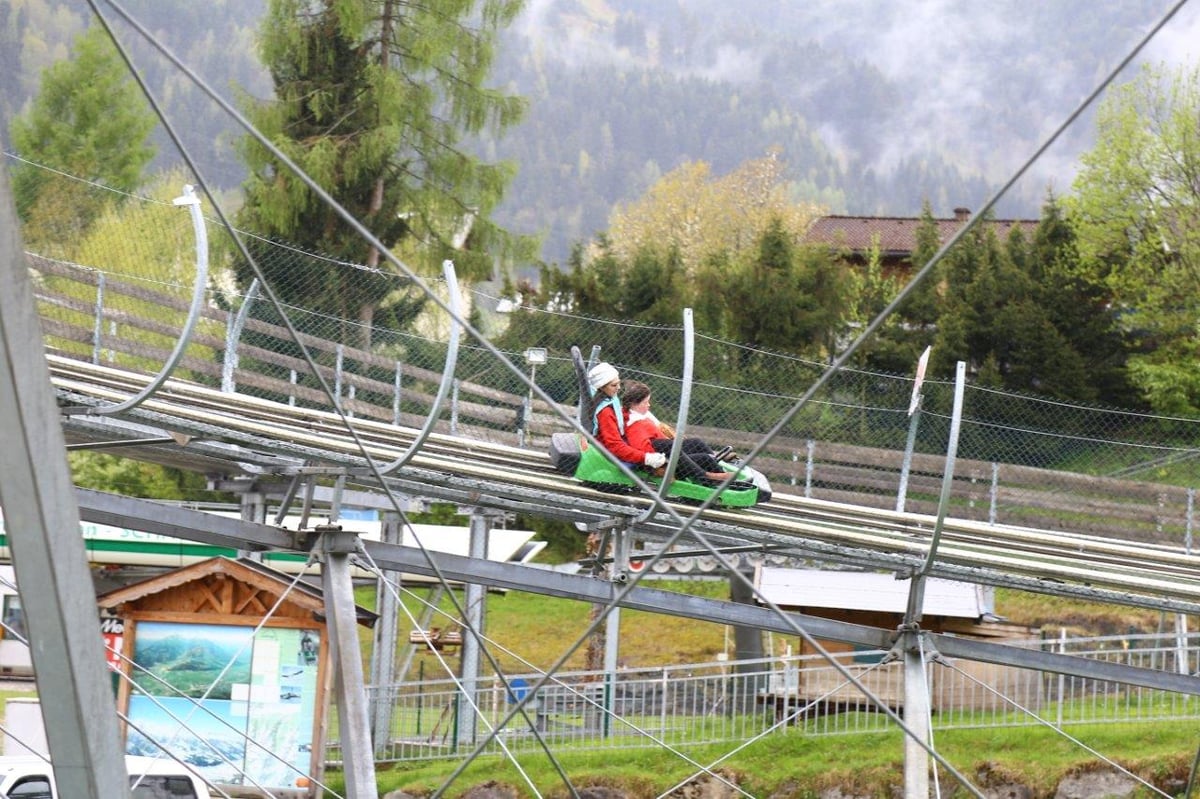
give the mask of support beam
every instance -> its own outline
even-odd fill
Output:
[[[357,535],[343,532],[336,526],[319,529],[325,560],[322,569],[324,595],[335,671],[335,692],[342,749],[346,753],[368,753],[372,751],[365,695],[365,690],[349,561],[350,553],[355,550]],[[343,769],[347,799],[377,799],[378,791],[373,758],[368,756],[348,756],[343,759]]]
[[[395,668],[398,646],[397,634],[399,609],[398,598],[387,582],[399,587],[400,573],[384,569],[381,576],[376,582],[377,610],[379,617],[376,625],[372,655],[371,683],[377,688],[372,696],[370,712],[372,720],[374,746],[377,757],[382,758],[391,742],[391,730],[393,703],[390,691],[384,689],[397,682]],[[386,543],[397,545],[402,543],[401,517],[393,512],[385,512],[382,517],[381,539]]]
[[[458,743],[469,747],[475,744],[478,726],[478,717],[475,705],[478,699],[478,684],[480,676],[480,641],[475,634],[464,634],[461,652],[461,678],[463,698],[458,705]],[[466,583],[464,589],[464,623],[468,630],[475,630],[481,637],[485,630],[485,586],[478,581]],[[470,517],[468,557],[475,559],[486,559],[493,514],[483,509],[475,509]]]
[[[6,170],[0,168],[0,287],[0,428],[0,503],[3,507],[17,581],[20,587],[39,696],[56,699],[40,703],[59,795],[88,799],[105,799],[128,795],[129,789],[117,724],[116,708],[101,641],[92,580],[79,527],[79,515],[66,458],[64,439],[44,355],[42,337]]]

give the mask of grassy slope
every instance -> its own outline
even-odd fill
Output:
[[[550,666],[587,628],[592,610],[589,604],[517,592],[488,595],[486,634],[499,648],[496,655],[505,671],[529,671],[523,660],[541,669]],[[625,666],[638,667],[709,662],[726,649],[732,653],[732,638],[724,625],[638,611],[623,611],[621,619],[620,659]],[[1042,629],[1054,636],[1064,627],[1073,635],[1105,635],[1173,629],[1173,619],[1164,619],[1160,613],[1136,608],[1082,603],[1054,597],[998,589],[995,611],[1017,625]],[[722,580],[660,581],[647,580],[644,586],[672,590],[715,598],[728,598],[728,584]],[[580,646],[564,665],[569,670],[585,668],[585,646]],[[767,638],[777,654],[783,654],[789,642],[795,649],[796,641],[780,634]],[[431,654],[417,655],[426,662],[426,670],[440,668]],[[408,605],[414,615],[420,612],[420,602],[410,597]],[[404,618],[400,624],[402,640],[406,640],[410,626]],[[367,591],[359,594],[359,601],[369,605],[372,601]],[[445,617],[429,626],[453,627]],[[442,600],[441,607],[450,614],[454,612],[449,600]],[[412,595],[424,599],[427,593],[421,589]],[[448,652],[450,664],[457,667],[456,658]]]

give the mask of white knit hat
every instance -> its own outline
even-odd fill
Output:
[[[616,368],[606,362],[600,362],[591,368],[588,373],[588,379],[589,385],[593,391],[597,391],[602,387],[619,378],[619,374]]]

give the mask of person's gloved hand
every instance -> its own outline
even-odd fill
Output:
[[[666,456],[661,453],[655,452],[649,452],[644,457],[644,464],[648,467],[653,469],[665,466],[667,460]]]

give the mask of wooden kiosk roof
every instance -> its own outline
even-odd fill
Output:
[[[278,603],[275,614],[286,619],[324,622],[325,601],[322,588],[247,558],[215,557],[102,594],[97,600],[100,608],[122,616],[130,612],[209,613],[223,615],[265,616]],[[356,618],[360,624],[371,628],[378,619],[378,615],[356,604]],[[286,594],[286,598],[280,603],[279,598]]]

